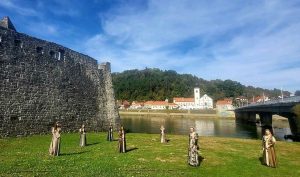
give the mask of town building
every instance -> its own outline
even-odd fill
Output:
[[[206,94],[204,94],[201,98],[200,95],[200,88],[196,87],[195,89],[194,87],[194,98],[175,97],[173,99],[173,103],[177,104],[179,107],[179,109],[213,109],[213,99],[211,98]]]
[[[178,107],[178,105],[173,103],[168,103],[167,99],[166,101],[146,101],[144,104],[144,108],[147,109],[161,110],[166,109],[177,109]]]
[[[231,99],[227,98],[226,98],[222,100],[218,100],[216,103],[217,116],[218,115],[220,117],[234,117],[235,113],[234,115],[234,106],[231,104],[233,103]]]
[[[144,102],[133,101],[131,104],[130,109],[143,109],[144,107]]]
[[[268,96],[256,96],[258,97],[253,97],[250,102],[253,103],[262,103],[270,100]]]

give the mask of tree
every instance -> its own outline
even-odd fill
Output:
[[[249,86],[245,86],[238,82],[230,80],[220,80],[220,79],[208,81],[189,74],[179,74],[175,71],[169,70],[164,71],[156,68],[147,68],[143,70],[128,70],[121,73],[112,73],[113,84],[117,100],[139,101],[152,100],[163,100],[168,97],[170,101],[175,97],[193,97],[193,90],[195,86],[200,87],[201,96],[207,93],[214,101],[225,98],[235,98],[241,96],[245,96],[249,99],[256,96],[259,96],[263,93],[270,97],[278,97],[282,91],[278,89],[271,90]],[[286,95],[286,91],[284,91],[284,95]]]

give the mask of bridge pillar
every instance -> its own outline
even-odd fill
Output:
[[[242,112],[235,112],[235,117],[237,121],[242,121],[243,120],[243,116]]]
[[[248,114],[247,120],[248,118],[248,122],[253,123],[255,124],[256,122],[256,113],[250,112]]]
[[[260,120],[261,122],[262,132],[261,132],[263,137],[264,134],[265,136],[265,130],[268,129],[270,130],[273,135],[274,131],[273,133],[272,120],[272,113],[268,113],[264,112],[265,113],[259,113]]]
[[[235,115],[237,121],[239,121],[251,123],[255,124],[256,122],[256,114],[252,112],[236,112]]]
[[[300,117],[295,116],[297,115],[292,114],[290,115],[289,115],[288,119],[291,131],[296,140],[300,140]]]
[[[272,127],[272,113],[268,113],[264,112],[265,113],[259,113],[260,121],[261,121],[261,125],[267,127]]]

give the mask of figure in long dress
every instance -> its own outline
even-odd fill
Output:
[[[50,155],[57,156],[59,155],[60,151],[60,137],[61,127],[59,123],[57,121],[54,126],[51,131],[52,133],[52,139],[49,150]]]
[[[265,133],[265,134],[262,139],[263,153],[263,163],[267,166],[276,168],[277,164],[276,156],[275,151],[274,144],[275,146],[276,140],[268,128],[267,130],[266,128]]]
[[[198,143],[198,134],[196,133],[194,128],[192,128],[194,127],[190,128],[189,140],[188,155],[188,164],[192,166],[199,166],[200,162],[199,164],[199,159],[198,148],[199,150]]]
[[[118,149],[119,147],[119,152],[122,153],[126,153],[126,143],[125,132],[123,127],[122,125],[118,133],[119,137],[118,142],[119,140]]]
[[[86,146],[87,141],[86,140],[86,134],[85,125],[83,124],[79,130],[80,136],[80,144],[79,142],[80,147]]]
[[[166,141],[165,129],[164,126],[161,126],[160,131],[161,129],[161,135],[160,133],[161,137],[161,143],[165,143]]]
[[[110,125],[108,131],[107,137],[107,141],[113,141],[113,128],[111,124]]]

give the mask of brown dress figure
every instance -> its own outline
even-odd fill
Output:
[[[265,134],[262,139],[263,153],[263,163],[266,165],[270,167],[274,167],[274,169],[277,165],[277,162],[276,157],[275,150],[274,146],[276,142],[276,140],[272,134],[271,133],[269,129],[266,129],[265,132]]]
[[[189,139],[188,156],[188,164],[192,166],[198,166],[200,165],[199,161],[199,157],[198,150],[199,149],[198,142],[198,135],[195,131],[193,127],[191,128],[190,129]]]
[[[119,137],[118,142],[119,142],[118,144],[118,148],[120,153],[126,153],[126,143],[125,132],[123,127],[122,125],[118,133]]]
[[[61,128],[58,122],[56,122],[54,126],[51,131],[52,131],[52,139],[49,150],[49,154],[54,156],[58,156],[60,152],[60,136]]]
[[[84,123],[80,129],[79,128],[80,138],[80,145],[79,143],[80,147],[86,146],[86,133],[85,126]]]
[[[160,133],[161,137],[160,135],[161,139],[161,143],[165,143],[166,141],[165,129],[164,126],[161,126],[160,131],[161,129],[161,135]]]

